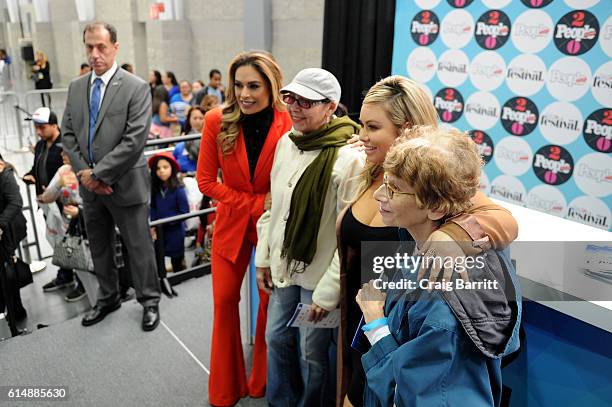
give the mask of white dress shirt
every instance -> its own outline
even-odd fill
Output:
[[[115,61],[111,67],[104,73],[100,76],[96,75],[94,71],[91,71],[90,84],[90,89],[89,100],[91,101],[92,94],[93,90],[93,86],[95,79],[99,77],[102,81],[100,88],[100,106],[102,102],[105,94],[105,91],[109,82],[119,67]]]

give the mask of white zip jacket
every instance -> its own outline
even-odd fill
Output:
[[[329,311],[334,309],[338,306],[340,290],[339,266],[335,225],[338,214],[353,198],[358,185],[358,176],[365,164],[365,155],[354,148],[346,146],[339,149],[326,196],[317,239],[317,249],[312,262],[302,273],[296,273],[290,278],[285,259],[280,258],[287,220],[289,216],[292,194],[295,186],[305,170],[314,160],[322,150],[308,151],[300,151],[291,140],[288,132],[279,141],[277,145],[271,175],[271,191],[272,203],[271,210],[266,211],[257,222],[258,238],[255,260],[256,267],[270,267],[274,284],[277,288],[297,285],[309,290],[314,290],[312,302]]]

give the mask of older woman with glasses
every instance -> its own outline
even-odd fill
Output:
[[[277,146],[272,169],[272,209],[263,215],[258,223],[259,240],[256,253],[257,279],[260,289],[271,292],[266,333],[268,349],[268,374],[267,401],[274,406],[326,406],[333,397],[333,389],[329,389],[329,350],[334,330],[324,328],[316,328],[316,324],[338,305],[339,297],[338,263],[334,225],[338,212],[346,205],[356,188],[355,177],[363,166],[363,154],[345,144],[352,134],[358,131],[358,125],[347,117],[334,116],[341,94],[340,84],[329,71],[310,67],[299,72],[291,82],[281,90],[293,124],[292,131],[283,136]],[[310,320],[315,326],[287,327],[287,323],[300,303],[307,304]]]
[[[384,222],[373,194],[384,182],[382,166],[388,151],[403,129],[416,125],[437,125],[438,119],[437,113],[426,92],[415,82],[402,76],[391,76],[381,80],[369,90],[363,102],[360,114],[362,126],[359,137],[365,149],[367,161],[359,177],[360,186],[350,205],[338,216],[337,227],[338,248],[340,260],[341,302],[341,326],[339,332],[337,406],[362,406],[365,375],[361,362],[363,349],[353,349],[351,342],[362,318],[362,312],[353,300],[362,284],[373,277],[371,266],[372,257],[381,254],[373,252],[377,245],[362,246],[363,242],[399,241],[400,233],[408,240],[413,240],[409,234],[395,226],[387,226]],[[425,248],[432,248],[452,257],[463,256],[463,251],[474,252],[480,251],[472,248],[473,244],[492,244],[496,247],[504,247],[517,236],[516,222],[508,211],[492,202],[480,192],[476,192],[471,205],[466,211],[449,218],[429,238]],[[431,270],[429,277],[435,281],[440,270]],[[446,268],[445,278],[449,278],[450,269]]]
[[[379,279],[363,285],[355,298],[363,313],[365,325],[360,328],[373,346],[362,358],[366,379],[364,406],[435,406],[440,405],[499,406],[501,401],[501,358],[517,350],[519,346],[518,334],[521,312],[521,298],[514,269],[506,252],[489,249],[456,265],[454,270],[463,273],[463,278],[454,277],[442,282],[418,278],[416,267],[399,266],[392,282],[400,284],[384,293],[378,288],[384,285]],[[387,225],[404,228],[414,237],[416,245],[404,248],[413,258],[431,264],[443,259],[431,251],[422,254],[424,243],[449,218],[468,209],[479,184],[482,161],[475,143],[465,134],[458,131],[422,126],[406,130],[403,137],[389,150],[383,166],[385,174],[383,184],[374,193],[383,222]]]
[[[521,298],[514,269],[506,252],[489,249],[456,265],[454,270],[462,273],[462,278],[453,277],[442,282],[419,278],[416,268],[402,267],[397,270],[392,282],[403,284],[384,293],[379,289],[383,284],[379,279],[363,285],[355,299],[363,313],[365,325],[360,328],[373,347],[361,358],[366,377],[364,406],[437,406],[442,405],[499,406],[501,401],[501,358],[519,349],[518,331],[521,313]],[[448,219],[471,208],[472,198],[478,189],[482,161],[475,144],[467,135],[453,129],[447,130],[426,126],[408,129],[389,151],[383,165],[384,174],[383,183],[374,193],[382,220],[386,225],[405,228],[415,240],[417,246],[407,252],[429,265],[442,259],[439,254],[429,251],[423,255],[424,242]]]

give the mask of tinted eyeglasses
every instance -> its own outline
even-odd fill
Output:
[[[393,189],[389,184],[388,178],[386,172],[383,177],[383,183],[385,187],[385,192],[388,200],[392,200],[394,195],[396,194],[401,195],[416,195],[415,193],[403,192]]]
[[[298,97],[292,94],[288,93],[283,95],[283,101],[288,105],[292,105],[296,102],[300,108],[309,109],[315,105],[328,103],[331,102],[327,99],[319,100],[315,101]]]

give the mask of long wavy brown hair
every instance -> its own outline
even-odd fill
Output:
[[[235,146],[240,130],[240,123],[245,116],[240,109],[236,96],[234,86],[236,72],[238,68],[248,65],[252,66],[263,78],[270,91],[270,105],[277,110],[284,110],[285,108],[281,98],[280,91],[283,79],[280,68],[272,55],[263,51],[240,52],[230,63],[228,75],[229,83],[226,93],[226,99],[223,105],[223,112],[220,132],[217,139],[224,156],[232,152]]]

